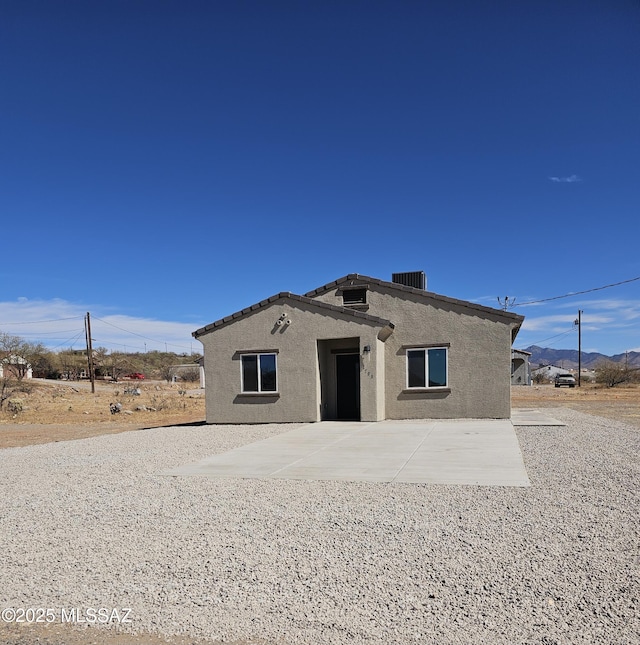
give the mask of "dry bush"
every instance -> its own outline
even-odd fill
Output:
[[[596,383],[604,385],[607,387],[612,388],[622,384],[638,382],[640,374],[640,370],[620,363],[606,362],[600,364],[596,369]]]

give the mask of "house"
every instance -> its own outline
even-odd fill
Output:
[[[21,379],[25,378],[29,379],[33,378],[33,372],[31,364],[23,357],[16,355],[10,355],[1,360],[0,361],[0,378],[14,378]]]
[[[356,274],[347,275],[303,295],[282,292],[210,324],[192,333],[204,345],[207,423],[314,422],[324,420],[364,420],[442,418],[510,418],[510,364],[512,343],[523,321],[522,316],[425,291],[424,272],[393,275],[393,282]]]
[[[202,361],[201,360],[190,363],[182,364],[178,364],[170,366],[169,371],[171,381],[175,383],[177,381],[199,382],[200,387],[204,387],[203,382],[203,374]]]
[[[511,385],[531,385],[531,377],[530,358],[532,354],[523,350],[512,349],[511,362]]]
[[[532,371],[533,378],[537,381],[553,381],[555,377],[561,374],[574,373],[574,370],[549,364],[550,365],[541,365]]]

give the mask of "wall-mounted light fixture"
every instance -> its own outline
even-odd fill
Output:
[[[278,327],[282,327],[283,325],[287,327],[291,324],[291,318],[288,318],[289,314],[284,313],[286,314],[281,314],[280,319],[279,317],[276,321],[276,326]]]
[[[365,345],[363,348],[363,353],[369,353],[371,350],[371,346],[369,345]]]

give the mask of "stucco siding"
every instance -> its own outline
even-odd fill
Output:
[[[200,336],[207,359],[205,363],[207,423],[315,422],[323,417],[320,372],[327,357],[319,359],[318,341],[345,338],[355,338],[363,367],[362,347],[371,346],[370,361],[379,361],[377,337],[382,325],[356,321],[351,317],[336,312],[329,315],[303,303],[281,300],[260,308],[228,324]],[[267,352],[271,350],[277,352],[277,394],[242,394],[241,389],[241,352]],[[378,391],[374,378],[373,387],[363,381],[367,378],[361,369],[361,415],[363,420],[377,420],[379,412]],[[284,314],[291,324],[275,324]]]
[[[397,291],[378,285],[372,285],[367,292],[367,314],[389,319],[395,326],[394,332],[385,343],[385,416],[392,419],[417,418],[510,418],[510,388],[511,326],[497,315],[484,312],[476,314],[471,308],[410,293],[398,295]],[[429,391],[408,391],[406,383],[406,345],[442,345],[448,348],[448,388]],[[315,296],[321,301],[335,305],[342,305],[342,289],[338,288]]]

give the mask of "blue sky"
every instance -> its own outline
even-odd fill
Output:
[[[82,315],[92,312],[95,343],[115,349],[199,351],[192,330],[280,291],[303,293],[352,271],[388,280],[394,271],[425,270],[430,291],[499,308],[497,297],[515,299],[515,311],[528,317],[515,344],[577,348],[573,321],[583,309],[583,349],[611,354],[640,349],[640,280],[578,296],[527,306],[518,304],[640,278],[640,5],[634,0],[600,0],[459,2],[375,1],[65,1],[3,0],[0,4],[0,202],[2,249],[0,268],[0,330],[58,347],[82,346]]]

